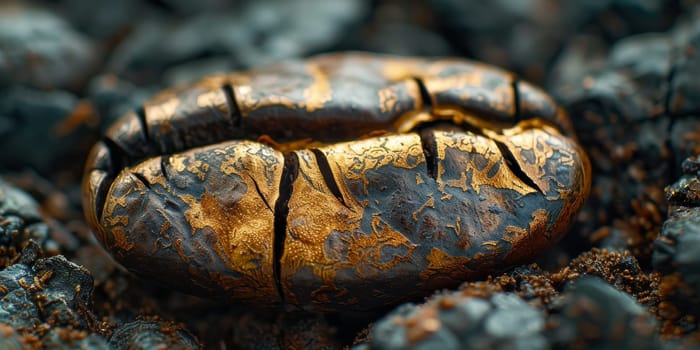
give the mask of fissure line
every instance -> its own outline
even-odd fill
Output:
[[[288,205],[293,191],[293,184],[297,177],[299,172],[299,163],[298,156],[294,151],[284,155],[284,165],[279,188],[279,196],[274,206],[274,227],[273,250],[273,271],[275,282],[281,302],[285,303],[284,292],[282,287],[281,264],[281,259],[284,252],[284,244],[286,236],[287,226],[287,220],[289,209]]]

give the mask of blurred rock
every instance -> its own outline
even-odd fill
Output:
[[[135,0],[105,1],[77,0],[50,0],[51,5],[65,18],[69,21],[79,30],[92,38],[99,40],[109,48],[132,28],[134,24],[146,19],[164,15],[151,1]]]
[[[662,189],[677,173],[677,163],[700,149],[700,111],[689,102],[682,103],[673,101],[693,101],[700,92],[688,79],[696,65],[700,65],[700,58],[689,54],[700,48],[700,17],[693,17],[689,23],[683,22],[665,33],[647,33],[628,37],[617,42],[608,50],[595,38],[574,41],[563,51],[550,78],[549,90],[569,111],[581,141],[591,159],[594,175],[592,193],[580,216],[574,235],[568,235],[563,244],[575,249],[585,249],[585,240],[588,244],[602,242],[602,247],[619,250],[630,249],[645,265],[651,257],[651,242],[656,236],[664,219],[666,204]]]
[[[690,15],[690,19],[676,28],[673,34],[674,40],[677,46],[677,53],[675,57],[673,75],[671,79],[670,93],[668,97],[668,105],[669,113],[675,115],[698,115],[700,112],[700,83],[694,77],[700,74],[700,30],[700,6]]]
[[[672,214],[677,210],[685,209],[685,207],[700,207],[700,169],[700,154],[693,157],[690,157],[683,161],[681,168],[683,173],[679,180],[666,188],[666,195],[670,205],[670,213]]]
[[[121,116],[129,112],[136,110],[142,106],[144,101],[155,92],[142,87],[137,86],[113,74],[105,74],[94,77],[87,86],[87,96],[98,117],[101,133]]]
[[[695,318],[700,317],[700,161],[699,157],[695,156],[685,160],[682,165],[683,174],[679,180],[666,188],[666,193],[669,203],[669,217],[664,223],[659,236],[654,243],[653,262],[653,268],[663,274],[659,290],[662,300],[660,310],[668,319],[666,327],[678,329],[684,333],[697,328],[693,319],[689,319],[688,314]]]
[[[358,50],[400,55],[419,56],[448,56],[455,55],[454,51],[446,40],[437,30],[437,20],[423,0],[385,0],[378,3],[371,15],[370,20],[348,38],[349,42],[342,44],[342,50]]]
[[[554,348],[633,349],[662,349],[662,344],[656,333],[656,323],[654,317],[650,314],[629,295],[614,288],[599,278],[584,276],[575,281],[567,289],[563,295],[564,300],[561,314],[557,314],[550,317],[548,324],[550,331],[547,336]]]
[[[450,33],[448,40],[472,57],[509,68],[519,72],[529,79],[539,81],[544,79],[548,65],[567,40],[576,34],[589,33],[613,41],[624,36],[645,31],[655,31],[667,28],[672,22],[675,11],[674,1],[663,0],[630,1],[626,0],[575,1],[565,0],[534,0],[520,1],[502,0],[486,2],[474,0],[430,0],[429,2]]]
[[[167,19],[144,21],[139,24],[116,50],[109,64],[109,69],[139,84],[156,82],[162,70],[197,59],[214,59],[217,69],[232,70],[310,54],[316,52],[330,49],[342,38],[350,28],[364,18],[368,9],[368,2],[364,0],[300,0],[296,1],[272,0],[245,3],[240,9],[217,12],[205,12],[180,20]]]
[[[197,341],[192,334],[182,327],[172,323],[166,322],[144,321],[135,321],[123,325],[116,329],[109,340],[109,345],[111,349],[145,350],[152,349],[201,349],[202,347]]]
[[[89,102],[81,101],[74,95],[65,91],[42,91],[25,87],[14,86],[0,91],[0,150],[0,169],[20,170],[26,168],[32,168],[45,175],[60,169],[72,169],[80,173],[83,166],[75,158],[84,159],[90,143],[95,140],[95,134],[99,121]],[[74,161],[61,163],[69,158]]]
[[[241,6],[242,3],[250,2],[250,0],[226,1],[228,0],[161,0],[160,4],[170,10],[180,15],[190,15],[205,12],[217,12],[235,9]]]
[[[84,331],[77,330],[51,329],[42,339],[43,346],[47,349],[64,350],[83,350],[87,349],[92,350],[113,350],[116,348],[111,348],[102,336]]]
[[[20,252],[28,243],[31,240],[35,242],[45,250],[50,253],[56,253],[57,245],[54,241],[50,239],[50,228],[46,223],[42,222],[37,203],[26,193],[8,184],[0,178],[0,269],[8,266],[11,262],[16,261]]]
[[[15,329],[11,326],[4,324],[0,323],[0,348],[8,350],[21,350],[26,349],[29,345],[25,338],[18,334]]]
[[[516,295],[505,293],[497,293],[485,298],[465,296],[458,291],[435,296],[424,305],[404,304],[377,322],[372,331],[369,349],[491,349],[495,348],[532,349],[548,349],[547,343],[542,334],[545,322],[543,313],[530,306]]]
[[[78,329],[85,328],[95,320],[88,308],[92,301],[92,279],[87,270],[66,260],[63,256],[36,259],[41,249],[34,243],[25,247],[19,262],[0,271],[0,323],[11,326],[25,338],[32,337],[39,339],[50,348],[77,348],[88,345],[92,348],[106,348],[105,340],[96,335],[90,335]]]
[[[190,307],[184,309],[181,304],[173,306],[183,309],[178,314],[182,320],[187,322],[189,329],[197,334],[200,341],[208,346],[215,344],[225,344],[227,348],[236,349],[272,350],[287,349],[341,349],[342,345],[335,328],[329,324],[326,315],[301,312],[285,311],[278,308],[257,308],[253,306],[244,304],[222,305],[215,301],[197,299],[199,307],[194,310]],[[212,324],[216,324],[216,332],[212,332]],[[183,298],[178,298],[171,301],[177,302]],[[363,318],[361,322],[367,322],[367,318]],[[350,337],[355,334],[351,330]],[[358,328],[365,325],[361,324]]]
[[[663,281],[671,288],[665,288],[665,299],[671,300],[678,307],[678,311],[682,310],[700,316],[700,267],[700,207],[682,208],[675,210],[664,224],[659,238],[655,241],[653,258],[654,268],[667,276]]]
[[[22,6],[11,3],[0,4],[0,87],[16,84],[21,84],[38,88],[75,88],[90,74],[90,68],[96,64],[98,53],[93,44],[83,35],[73,30],[67,21],[44,9]]]

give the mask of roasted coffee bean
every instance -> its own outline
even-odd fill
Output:
[[[83,187],[87,219],[105,248],[129,270],[187,291],[239,301],[270,304],[284,303],[314,310],[373,309],[423,297],[436,289],[454,286],[532,259],[559,239],[586,198],[590,184],[590,165],[574,139],[567,116],[544,92],[495,67],[460,59],[420,59],[352,53],[318,56],[305,61],[291,61],[246,72],[214,76],[164,92],[144,104],[144,108],[117,121],[93,149],[88,161]]]

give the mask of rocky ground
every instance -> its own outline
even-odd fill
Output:
[[[700,8],[692,0],[512,1],[443,0],[284,0],[248,1],[128,0],[105,2],[82,0],[45,0],[32,3],[4,2],[0,5],[0,206],[0,348],[121,349],[179,348],[226,349],[329,348],[414,349],[695,348],[700,344],[700,157]],[[519,267],[484,281],[468,281],[456,291],[439,292],[422,304],[408,304],[383,313],[312,315],[221,303],[185,295],[132,276],[103,252],[87,227],[81,211],[80,180],[86,152],[109,124],[160,89],[210,73],[241,69],[281,59],[342,50],[361,50],[410,55],[469,57],[500,65],[546,88],[569,112],[579,139],[591,158],[594,178],[591,196],[566,238],[532,265]]]

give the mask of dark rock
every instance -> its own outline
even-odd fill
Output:
[[[44,322],[49,322],[53,325],[60,326],[86,326],[86,308],[91,304],[92,279],[87,270],[70,262],[60,255],[43,259],[39,259],[31,266],[19,263],[0,271],[0,288],[4,291],[1,308],[8,312],[3,323],[8,323],[20,327],[26,327]]]
[[[202,347],[197,341],[192,334],[182,327],[168,322],[142,321],[136,321],[122,325],[116,329],[109,340],[109,344],[112,349],[119,349],[142,350],[159,348],[170,349],[201,349]]]
[[[93,279],[86,269],[67,260],[62,255],[36,260],[36,262],[32,267],[32,274],[38,278],[42,285],[36,286],[43,289],[34,293],[38,296],[33,296],[42,313],[42,319],[57,324],[78,324],[84,328],[87,322],[86,315],[92,302]]]
[[[87,270],[66,260],[62,255],[46,258],[37,258],[40,248],[34,243],[27,246],[22,252],[22,257],[19,262],[0,271],[0,324],[9,326],[18,334],[15,338],[24,346],[29,345],[24,343],[33,339],[48,348],[65,349],[78,349],[87,347],[106,350],[106,342],[100,335],[87,333],[84,329],[94,321],[94,317],[88,309],[92,302],[93,281]]]
[[[659,236],[654,242],[654,249],[652,262],[654,269],[663,274],[660,292],[663,301],[662,312],[675,324],[684,328],[683,314],[688,313],[696,317],[700,315],[700,258],[700,171],[700,162],[697,156],[686,159],[682,164],[683,175],[678,181],[666,188],[666,193],[670,204],[669,217],[664,223]]]
[[[675,62],[673,75],[671,83],[671,91],[669,96],[668,107],[671,113],[675,115],[685,115],[694,114],[696,115],[700,113],[700,103],[698,102],[700,95],[700,83],[692,77],[700,74],[700,44],[700,14],[697,9],[691,16],[690,20],[678,26],[673,34],[676,39],[678,52],[675,58]]]
[[[44,348],[62,350],[83,350],[87,349],[94,350],[112,350],[115,348],[110,348],[104,337],[94,333],[90,334],[86,331],[82,331],[61,329],[51,329],[42,339],[42,341]]]
[[[127,113],[138,109],[152,92],[142,87],[137,86],[112,74],[103,74],[92,79],[89,83],[87,89],[87,95],[99,119],[100,127],[102,134],[106,128],[123,115]]]
[[[89,104],[81,103],[75,95],[65,91],[43,91],[17,86],[0,91],[0,149],[4,150],[0,155],[0,170],[32,168],[46,175],[51,170],[83,168],[78,162],[60,164],[68,158],[73,159],[86,155],[87,143],[95,138],[92,134],[97,127],[98,121]]]
[[[174,66],[163,73],[163,82],[170,86],[193,82],[207,75],[226,73],[232,72],[232,63],[230,57],[222,56],[216,56],[214,57],[196,60]]]
[[[11,325],[14,329],[20,329],[29,330],[37,326],[41,323],[37,306],[32,302],[27,291],[19,285],[20,280],[31,282],[31,271],[28,266],[21,264],[17,264],[0,271],[0,284],[3,292],[0,301],[0,323]]]
[[[656,323],[653,317],[629,295],[614,288],[599,278],[585,276],[573,282],[563,294],[564,299],[563,308],[561,314],[551,316],[548,321],[551,331],[546,335],[555,348],[634,349],[660,349],[662,345],[656,334]]]
[[[90,67],[96,63],[97,51],[89,39],[72,29],[69,23],[62,18],[52,13],[42,9],[9,4],[4,4],[0,9],[0,86],[5,86],[13,84],[22,84],[39,88],[75,88],[86,77]]]
[[[684,208],[676,210],[665,222],[659,238],[655,242],[654,247],[653,264],[656,269],[667,274],[676,271],[680,273],[686,283],[696,291],[700,291],[700,208],[695,207],[691,208]]]
[[[548,347],[545,339],[542,335],[545,323],[543,313],[530,306],[516,295],[505,293],[496,293],[487,298],[466,297],[457,292],[435,296],[424,305],[404,304],[378,322],[372,330],[370,349],[480,349],[503,348],[544,349]]]
[[[16,263],[0,271],[0,326],[0,348],[24,348],[37,341],[44,347],[54,349],[108,349],[106,339],[92,331],[88,331],[88,327],[96,321],[89,308],[92,304],[93,279],[87,270],[67,260],[62,256],[39,258],[40,248],[32,241],[22,252],[22,258]],[[12,332],[1,327],[11,327]]]
[[[643,31],[655,31],[665,29],[671,23],[676,10],[672,5],[674,1],[658,0],[635,2],[624,0],[608,0],[589,2],[543,0],[515,1],[493,1],[489,2],[454,0],[431,0],[429,2],[450,33],[448,37],[453,44],[475,58],[511,68],[534,80],[543,80],[546,66],[551,61],[568,39],[575,34],[588,33],[611,40]]]
[[[700,173],[697,169],[700,164],[700,155],[688,158],[682,163],[682,167],[684,174],[679,180],[666,188],[666,195],[671,207],[670,209],[671,213],[675,213],[676,209],[682,209],[685,207],[700,207]]]
[[[26,193],[8,184],[0,179],[0,255],[0,268],[7,266],[31,240],[37,243],[50,253],[57,249],[56,243],[49,236],[50,230],[46,223],[42,222],[37,203]]]
[[[0,323],[0,348],[8,350],[21,350],[26,349],[29,345],[21,335],[17,333],[15,329],[7,324]]]
[[[190,0],[164,0],[159,3],[164,7],[173,12],[180,15],[190,15],[205,12],[217,12],[234,10],[238,7],[240,7],[242,3],[250,2],[250,0],[236,1],[214,0],[200,0],[196,1]]]
[[[52,4],[59,3],[54,9],[73,24],[75,28],[96,39],[101,39],[111,46],[117,41],[137,23],[146,19],[162,16],[162,12],[150,2],[146,2],[139,0],[127,0],[104,2],[99,2],[88,0],[51,0]]]
[[[695,108],[686,103],[681,110],[673,100],[694,100],[694,85],[686,82],[698,60],[689,55],[700,41],[693,39],[695,32],[700,32],[699,20],[687,24],[683,22],[665,33],[647,33],[628,37],[617,42],[608,50],[595,39],[576,41],[561,56],[550,79],[549,89],[567,108],[583,145],[590,156],[594,174],[591,197],[585,206],[574,234],[563,243],[574,249],[584,246],[574,237],[584,237],[594,243],[602,241],[604,246],[619,250],[628,248],[644,263],[649,261],[651,253],[650,245],[661,226],[667,208],[662,189],[676,175],[677,163],[700,150],[700,119],[693,115]]]
[[[176,21],[167,19],[145,21],[139,24],[116,50],[109,63],[110,69],[136,82],[142,83],[155,81],[163,70],[194,60],[215,58],[217,62],[217,69],[232,70],[236,68],[248,67],[288,58],[300,57],[312,53],[329,49],[345,35],[346,31],[364,17],[368,7],[367,1],[341,0],[314,0],[292,1],[275,0],[248,2],[235,11],[207,12]]]
[[[438,21],[423,1],[411,0],[386,0],[380,2],[372,13],[370,21],[359,28],[357,32],[350,36],[349,42],[342,45],[343,50],[360,50],[400,55],[417,56],[445,56],[456,55],[451,46],[437,30],[436,25]]]

